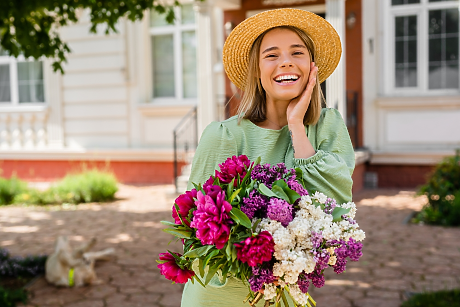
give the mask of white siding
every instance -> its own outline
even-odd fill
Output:
[[[87,119],[120,118],[125,118],[127,115],[127,108],[126,104],[122,103],[114,103],[109,105],[107,104],[92,104],[72,105],[68,105],[64,107],[64,116],[68,119]]]
[[[129,147],[129,124],[128,117],[129,101],[128,96],[129,90],[125,72],[126,67],[125,40],[124,28],[120,25],[118,33],[113,33],[107,36],[101,31],[96,34],[89,33],[90,24],[83,18],[83,22],[61,29],[62,38],[67,41],[72,51],[68,58],[68,62],[65,66],[65,73],[62,84],[63,109],[65,141],[67,146],[71,148],[85,148],[89,149],[106,148],[124,148]]]
[[[127,89],[125,85],[121,86],[118,84],[113,84],[113,86],[95,87],[83,87],[76,89],[65,89],[64,94],[64,100],[66,104],[84,103],[95,102],[127,102]]]

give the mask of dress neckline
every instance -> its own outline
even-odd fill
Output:
[[[285,130],[288,126],[287,124],[279,129],[274,129],[264,128],[257,125],[248,119],[243,119],[243,120],[248,122],[250,126],[252,126],[256,129],[258,129],[262,131],[270,132],[279,133]]]

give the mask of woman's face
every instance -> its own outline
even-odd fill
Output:
[[[308,82],[310,70],[310,56],[307,48],[304,43],[296,33],[288,29],[276,28],[267,33],[262,40],[259,56],[259,61],[260,77],[262,86],[266,92],[267,99],[278,100],[291,100],[300,95],[305,88]]]

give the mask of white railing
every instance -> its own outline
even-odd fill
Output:
[[[23,112],[17,113],[9,112],[7,113],[0,113],[0,149],[24,149],[45,148],[47,145],[47,112]]]

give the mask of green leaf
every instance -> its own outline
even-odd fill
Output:
[[[272,188],[273,193],[275,193],[277,197],[282,199],[288,202],[290,201],[289,198],[280,186],[274,185]]]
[[[288,196],[289,200],[288,202],[293,205],[295,201],[300,198],[300,195],[296,192],[294,190],[290,189],[286,182],[283,180],[278,180],[273,183],[273,186],[276,186],[274,185],[281,187],[286,195]]]
[[[212,278],[216,273],[218,269],[219,268],[210,268],[207,274],[205,282],[205,285],[209,285],[208,284],[211,280]]]
[[[347,209],[339,207],[337,207],[333,210],[332,214],[333,218],[333,222],[337,222],[341,220],[342,219],[341,216],[347,214],[350,210],[350,208]]]
[[[261,157],[259,156],[254,163],[254,166],[260,164],[261,162]]]
[[[230,216],[234,221],[243,226],[250,229],[252,225],[250,220],[247,216],[247,215],[243,213],[240,209],[234,208],[230,211]]]
[[[227,195],[232,195],[232,193],[234,186],[234,182],[235,178],[234,177],[230,183],[229,183],[227,187],[227,191],[226,195],[229,196]]]
[[[163,229],[163,231],[173,235],[180,238],[189,239],[191,236],[191,232],[183,230],[174,229],[170,228],[165,228],[167,229]]]
[[[179,226],[178,224],[168,221],[162,221],[159,223],[169,226],[174,226],[172,227]]]
[[[205,285],[198,276],[194,275],[196,276],[193,276],[192,281],[194,279],[200,283],[200,286],[201,284],[204,288],[205,286]]]
[[[241,190],[241,188],[237,190],[233,192],[233,193],[230,197],[228,201],[229,202],[231,203],[233,200],[238,194]]]
[[[213,251],[206,256],[202,264],[201,264],[202,266],[203,271],[209,262],[210,260],[210,259],[217,255],[219,252],[219,250],[215,249]]]
[[[182,218],[181,214],[179,214],[180,210],[179,206],[175,203],[174,202],[174,206],[176,210],[177,215],[180,220],[182,224],[185,224]]]
[[[204,260],[203,258],[199,258],[199,273],[201,277],[204,277],[204,268],[203,264]]]
[[[252,227],[252,232],[255,232],[257,227],[261,221],[261,219],[257,219]]]
[[[198,185],[194,183],[192,183],[194,187],[197,191],[202,191],[202,187],[201,184]]]
[[[205,245],[207,246],[200,247],[189,251],[182,256],[185,256],[191,258],[198,258],[204,255],[211,249],[215,246],[211,245]]]
[[[230,267],[230,263],[227,263],[222,269],[223,284],[225,284],[226,278],[227,280],[227,275]]]
[[[273,192],[264,184],[262,182],[260,185],[259,183],[258,191],[263,195],[270,197],[279,197]]]
[[[236,246],[232,246],[232,262],[234,262],[237,258],[237,251],[235,247]],[[236,262],[239,263],[239,262],[240,261]]]
[[[231,256],[231,250],[232,244],[229,242],[231,241],[227,242],[227,245],[225,249],[225,253],[228,261],[229,260],[230,262]]]

